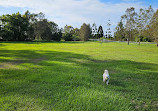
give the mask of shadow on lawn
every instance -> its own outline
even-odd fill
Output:
[[[119,60],[121,61],[113,60],[105,60],[107,61],[97,60],[91,59],[89,56],[80,54],[75,54],[67,52],[63,52],[47,51],[40,51],[40,53],[35,52],[37,51],[23,50],[0,50],[0,56],[3,57],[13,57],[17,59],[12,60],[4,59],[0,59],[0,62],[3,63],[9,63],[19,65],[25,63],[30,63],[44,67],[47,66],[52,66],[53,69],[54,65],[59,65],[59,69],[60,68],[60,64],[53,63],[53,62],[57,62],[74,63],[80,65],[78,66],[87,67],[89,70],[89,74],[99,85],[101,80],[98,80],[102,78],[102,74],[104,70],[104,69],[108,69],[112,77],[114,76],[115,77],[114,81],[112,78],[110,81],[111,85],[113,85],[125,87],[124,83],[121,83],[121,81],[136,80],[136,78],[140,76],[141,78],[141,74],[144,74],[140,71],[147,70],[149,70],[150,71],[144,75],[144,76],[148,76],[148,74],[149,72],[153,74],[154,75],[158,74],[155,72],[153,72],[158,65],[156,64],[143,63],[135,62],[127,60]],[[69,68],[68,71],[73,69],[73,67],[71,67],[63,66],[61,63],[61,72],[63,67]],[[120,80],[123,79],[125,80]]]
[[[2,46],[6,46],[4,44],[0,44],[0,48]],[[1,42],[0,41],[0,43],[1,43]]]
[[[8,95],[12,94],[16,94],[25,95],[35,98],[39,98],[50,101],[50,100],[54,102],[59,101],[63,97],[64,99],[66,91],[72,92],[79,87],[84,87],[88,89],[92,88],[96,90],[104,92],[109,91],[119,92],[123,96],[129,96],[130,99],[134,99],[138,98],[143,100],[144,99],[152,99],[156,97],[156,94],[154,93],[157,89],[156,85],[158,80],[157,71],[158,64],[141,63],[127,60],[110,60],[104,61],[91,59],[88,55],[76,54],[68,52],[43,51],[38,51],[22,50],[0,50],[0,57],[12,57],[17,58],[14,60],[0,59],[0,63],[8,63],[16,65],[21,65],[28,69],[0,69],[1,76],[0,83],[1,88],[0,93],[2,96],[8,94]],[[102,85],[102,74],[105,69],[108,69],[111,77],[109,87]],[[34,66],[26,65],[22,65],[28,63]],[[59,96],[61,98],[55,98]],[[150,79],[153,81],[148,81]]]

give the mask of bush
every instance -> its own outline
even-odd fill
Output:
[[[72,34],[73,41],[80,41],[80,40],[79,36],[73,35]]]
[[[52,40],[56,41],[60,41],[62,37],[62,34],[60,30],[59,32],[55,32],[52,36]]]
[[[146,37],[140,36],[141,37],[136,37],[135,40],[137,43],[139,40],[140,38],[140,42],[148,42],[150,40]]]
[[[68,33],[64,33],[63,35],[63,39],[66,41],[72,41],[73,39],[73,38],[72,34]]]

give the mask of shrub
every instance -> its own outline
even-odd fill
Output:
[[[59,32],[55,32],[52,36],[52,40],[56,41],[60,41],[62,37],[62,32],[60,30]]]
[[[73,38],[72,34],[68,33],[64,33],[63,35],[63,39],[66,41],[72,41],[73,39]]]

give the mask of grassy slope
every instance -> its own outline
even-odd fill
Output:
[[[151,44],[143,44],[139,46],[135,44],[128,45],[124,43],[109,43],[87,42],[70,42],[52,43],[31,42],[27,43],[0,43],[0,110],[57,110],[62,111],[69,110],[110,110],[114,111],[141,110],[157,110],[158,106],[158,48]],[[102,76],[104,69],[108,69],[111,77],[110,84],[107,86],[102,83]]]

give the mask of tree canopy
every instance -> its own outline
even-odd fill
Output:
[[[83,24],[80,29],[80,39],[81,41],[85,41],[89,40],[89,39],[91,35],[91,29],[89,24],[83,23]]]
[[[122,16],[120,21],[116,27],[115,30],[116,30],[114,34],[115,40],[127,40],[129,45],[129,41],[138,41],[140,45],[141,40],[142,41],[156,41],[157,31],[157,24],[158,22],[156,18],[157,18],[158,13],[157,10],[154,14],[154,11],[152,7],[150,6],[146,9],[141,8],[138,13],[136,12],[134,7],[127,8],[124,15]]]
[[[39,14],[32,14],[28,11],[26,11],[24,15],[22,15],[18,12],[10,15],[9,14],[0,16],[0,24],[1,28],[0,35],[3,39],[3,40],[12,41],[17,41],[32,40],[36,39],[37,40],[60,40],[62,36],[61,37],[61,32],[57,24],[51,21],[46,20],[44,15],[41,11]],[[58,38],[56,37],[58,34]]]
[[[101,38],[104,37],[104,33],[103,28],[100,24],[99,28],[94,22],[91,27],[90,24],[83,23],[79,30],[79,28],[74,28],[74,27],[70,25],[66,25],[63,29],[59,27],[56,23],[45,18],[45,14],[41,12],[36,14],[35,13],[31,13],[27,10],[24,14],[20,14],[19,12],[11,14],[1,15],[0,18],[0,40],[11,41],[16,41],[37,40],[44,40],[51,41],[49,40],[61,41],[59,40],[63,39],[66,41],[78,41],[76,40],[86,41],[90,39],[90,38],[95,39]],[[125,14],[121,16],[120,20],[115,29],[114,35],[114,40],[128,41],[128,45],[130,40],[131,41],[136,41],[140,43],[142,41],[146,41],[151,42],[149,41],[154,41],[158,43],[158,9],[155,13],[154,10],[150,5],[147,9],[145,8],[146,9],[141,8],[138,13],[136,11],[134,7],[127,8],[125,11]],[[105,36],[112,32],[108,28],[106,32]],[[113,39],[113,37],[109,37]]]
[[[102,26],[100,25],[98,29],[97,35],[98,33],[98,38],[100,38],[104,36],[104,34]]]

